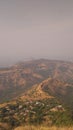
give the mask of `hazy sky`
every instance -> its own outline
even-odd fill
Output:
[[[65,60],[72,59],[73,57],[73,0],[0,0],[0,65],[10,63],[17,61],[24,60],[27,58],[41,58],[46,57],[52,59],[67,59]]]

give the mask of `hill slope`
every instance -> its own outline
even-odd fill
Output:
[[[62,89],[63,87],[63,81],[65,85],[66,84],[67,84],[71,87],[65,87],[69,89],[68,90],[67,92],[72,93],[73,79],[73,63],[69,62],[59,61],[51,60],[47,60],[41,59],[39,60],[35,60],[27,62],[19,63],[9,68],[1,69],[0,70],[0,102],[6,101],[7,100],[12,99],[20,95],[30,88],[32,88],[32,86],[39,83],[48,78],[52,78],[53,80],[57,82],[57,80],[61,83],[62,81]],[[59,87],[58,84],[57,86]],[[57,88],[56,90],[58,90]],[[62,91],[63,93],[63,90]]]

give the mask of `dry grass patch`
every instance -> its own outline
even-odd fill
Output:
[[[13,129],[15,130],[73,130],[73,127],[65,127],[61,128],[55,127],[47,127],[39,126],[41,127],[37,126],[39,127],[31,126],[26,126],[22,127],[23,126]]]

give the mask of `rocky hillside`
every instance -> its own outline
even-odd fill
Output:
[[[38,85],[33,86],[32,88],[20,96],[20,97],[13,100],[7,103],[1,104],[0,107],[0,126],[1,130],[12,130],[19,126],[23,126],[27,124],[28,125],[44,125],[51,126],[55,125],[60,126],[71,126],[73,124],[73,120],[71,115],[72,113],[55,97],[51,95],[47,92],[44,89],[46,84],[46,87],[51,79],[48,79],[42,82]]]

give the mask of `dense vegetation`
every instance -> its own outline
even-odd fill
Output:
[[[25,124],[36,125],[42,125],[42,124],[47,126],[51,126],[55,125],[60,127],[61,126],[71,126],[73,123],[73,119],[71,113],[67,112],[69,111],[67,110],[54,98],[55,99],[49,99],[29,101],[28,100],[23,102],[23,101],[19,100],[21,99],[17,100],[14,104],[13,102],[8,104],[4,106],[1,106],[0,109],[0,122],[3,124],[7,124],[10,130],[11,129],[12,129],[18,126],[27,125]]]

